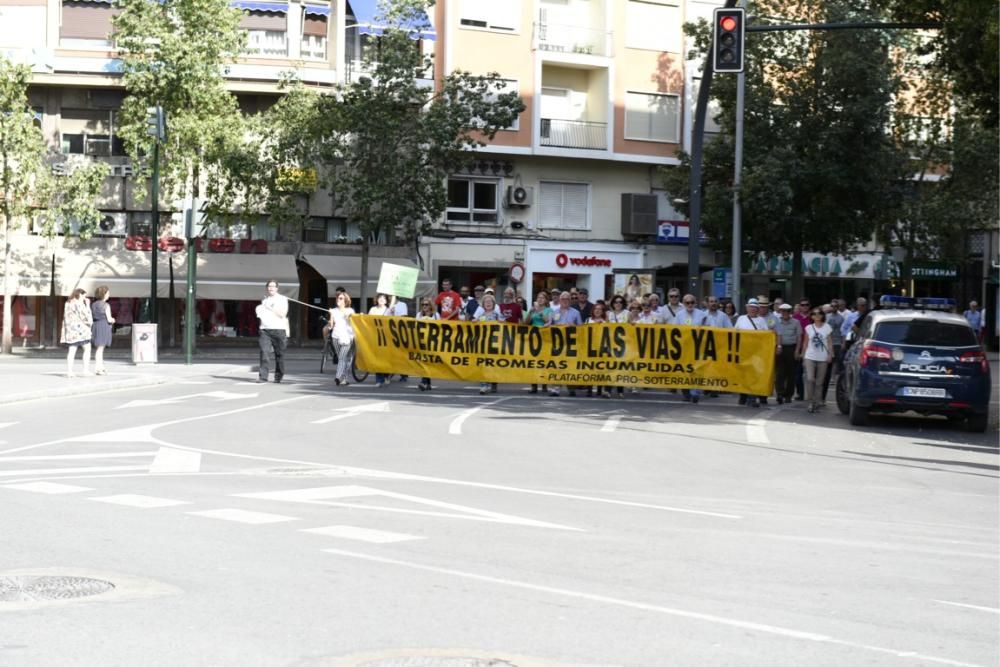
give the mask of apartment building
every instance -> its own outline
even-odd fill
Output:
[[[658,287],[686,282],[686,227],[659,185],[658,168],[673,166],[686,129],[684,101],[690,76],[681,26],[688,8],[676,0],[438,0],[428,21],[434,28],[413,35],[434,58],[437,74],[461,69],[479,73],[498,71],[526,102],[526,111],[448,181],[449,210],[423,241],[423,290],[434,290],[434,280],[447,276],[460,283],[515,284],[527,299],[540,287],[586,286],[597,299],[610,293],[621,276],[645,271]],[[114,130],[124,92],[111,27],[115,6],[107,0],[0,0],[0,54],[34,69],[30,100],[50,147],[55,171],[71,160],[98,160],[112,165],[99,205],[104,215],[98,236],[85,242],[70,236],[48,241],[28,231],[16,238],[15,334],[25,345],[54,340],[62,297],[76,287],[111,286],[120,322],[138,316],[139,300],[150,295],[150,201],[135,201],[128,186],[135,173]],[[312,220],[293,237],[264,223],[225,230],[208,227],[198,258],[199,331],[223,336],[255,332],[251,304],[260,298],[264,278],[277,277],[287,295],[322,304],[337,284],[357,292],[360,265],[354,230],[339,215],[329,194],[318,190],[304,201]],[[378,43],[377,0],[233,0],[230,4],[243,10],[250,51],[226,69],[227,84],[247,113],[266,107],[276,99],[281,73],[294,68],[304,84],[323,89],[361,74],[363,52]],[[162,204],[157,290],[166,343],[178,334],[186,268],[178,204]],[[379,248],[369,278],[372,292],[381,259],[405,264],[414,260],[406,249],[389,245]],[[304,314],[292,331],[303,338],[318,333],[316,318]],[[715,254],[703,251],[702,268],[711,268]]]

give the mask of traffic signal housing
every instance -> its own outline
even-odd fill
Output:
[[[733,72],[738,73],[744,71],[745,15],[745,10],[741,8],[716,8],[714,14],[713,42],[712,43],[714,72]]]
[[[146,133],[158,141],[163,141],[166,137],[166,120],[165,113],[161,106],[146,108]]]

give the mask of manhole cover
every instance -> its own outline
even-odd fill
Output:
[[[111,582],[90,578],[67,576],[0,576],[0,602],[15,602],[71,599],[98,595],[112,590],[116,587]]]
[[[397,657],[358,663],[358,667],[518,667],[513,663],[503,660],[469,657],[415,656]]]

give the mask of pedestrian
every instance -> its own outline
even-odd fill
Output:
[[[760,308],[758,299],[754,298],[750,298],[747,302],[746,307],[746,314],[739,317],[733,327],[738,330],[763,331],[768,331],[766,321],[759,313]],[[745,394],[741,394],[739,401],[741,405],[745,404],[749,407],[755,408],[759,408],[761,397]]]
[[[826,322],[831,328],[831,342],[833,349],[832,362],[828,365],[823,385],[823,401],[825,403],[831,383],[840,372],[841,364],[841,354],[843,343],[843,336],[841,330],[843,322],[843,317],[838,310],[838,299],[832,299],[830,304],[824,305],[822,309],[826,315]]]
[[[577,301],[574,307],[580,312],[581,320],[585,322],[590,318],[593,305],[589,300],[589,292],[587,288],[579,288]]]
[[[682,308],[680,301],[680,291],[676,288],[671,288],[667,294],[667,304],[660,308],[659,313],[662,323],[669,324],[673,324],[673,319]],[[658,302],[658,296],[656,300]]]
[[[61,343],[68,345],[67,360],[67,377],[71,378],[75,376],[73,369],[77,349],[82,349],[82,355],[83,375],[89,375],[89,370],[93,317],[89,301],[85,297],[86,291],[76,287],[65,303],[61,336]]]
[[[640,303],[641,309],[639,316],[636,323],[641,324],[661,324],[665,323],[659,314],[654,308],[652,295],[642,298]],[[678,314],[682,311],[678,310]]]
[[[368,314],[374,316],[392,316],[395,314],[396,298],[394,295],[391,303],[388,295],[383,293],[377,293],[375,299],[375,303],[369,310]],[[376,373],[375,378],[375,387],[380,388],[389,383],[391,375],[382,373]]]
[[[451,280],[446,278],[441,281],[441,291],[434,300],[442,320],[451,321],[457,321],[461,319],[462,305],[461,295],[453,290]]]
[[[813,413],[826,403],[822,396],[823,383],[826,377],[826,368],[832,359],[833,349],[831,339],[832,329],[826,322],[826,315],[821,309],[817,308],[810,312],[812,321],[806,328],[802,336],[802,344],[804,349],[805,399],[809,403],[808,412]]]
[[[503,321],[509,324],[520,325],[524,320],[524,314],[525,312],[515,298],[516,293],[513,287],[507,287],[503,290],[502,297],[502,302],[498,306]]]
[[[976,300],[970,301],[968,310],[964,311],[963,315],[970,325],[975,333],[977,339],[981,344],[984,338],[985,324],[985,319],[982,311],[980,311]]]
[[[611,306],[606,315],[607,321],[614,323],[628,323],[628,310],[626,306],[626,299],[621,295],[616,295],[611,299],[610,306]]]
[[[707,309],[705,312],[705,326],[720,328],[731,328],[733,323],[729,316],[721,310],[718,298],[714,296],[709,296],[706,300]]]
[[[564,291],[559,296],[559,300],[558,307],[552,309],[552,326],[580,326],[582,322],[579,311],[571,307],[571,295],[569,291]],[[554,386],[549,389],[549,396],[557,397],[561,394],[558,386]],[[571,397],[576,395],[576,386],[568,386],[568,392]]]
[[[355,351],[354,344],[354,331],[350,319],[356,313],[351,307],[352,300],[346,291],[336,296],[337,304],[335,308],[330,309],[330,321],[333,325],[331,335],[337,347],[338,363],[335,378],[335,384],[341,386],[349,386],[348,375],[352,369]]]
[[[723,311],[730,320],[731,326],[734,326],[739,316],[735,304],[731,301],[727,301],[723,307]]]
[[[780,316],[774,328],[776,336],[775,391],[778,404],[792,401],[795,389],[795,373],[796,361],[802,357],[802,330],[797,321],[792,318],[793,305],[784,303],[779,306]]]
[[[289,302],[286,297],[278,293],[279,286],[277,281],[272,279],[266,283],[266,296],[256,308],[256,314],[260,321],[259,334],[260,358],[258,383],[268,382],[269,369],[273,364],[275,384],[281,382],[285,372],[284,357],[289,331],[289,322],[288,318]]]
[[[469,321],[472,321],[476,312],[479,308],[485,289],[482,285],[476,285],[473,291],[475,296],[469,296],[469,287],[463,287],[461,293],[463,300],[463,307],[462,318]]]
[[[685,294],[682,300],[682,307],[673,320],[673,326],[705,326],[705,313],[697,308],[697,302],[696,297],[692,294]],[[698,403],[703,392],[698,389],[682,389],[682,398],[685,402]]]
[[[602,302],[597,302],[591,308],[591,313],[586,322],[588,324],[603,324],[607,322],[606,313],[606,307]],[[611,398],[611,386],[606,386],[597,385],[596,388],[598,397]],[[593,397],[593,392],[595,387],[588,387],[587,392],[587,397]]]
[[[93,324],[92,328],[94,352],[94,361],[95,375],[106,375],[106,370],[104,364],[104,349],[112,343],[113,326],[116,320],[112,315],[109,302],[110,290],[107,286],[99,286],[96,291],[95,300],[91,305],[92,320]]]
[[[845,315],[843,324],[841,330],[844,337],[844,352],[848,349],[858,337],[869,312],[867,299],[863,297],[858,297],[855,303],[855,310]]]
[[[552,310],[549,306],[549,300],[548,293],[544,290],[540,290],[537,294],[532,309],[528,312],[527,317],[528,322],[531,326],[540,327],[552,326]],[[534,394],[538,393],[538,384],[531,384],[530,393]],[[541,387],[542,392],[546,392],[548,388],[544,383]]]
[[[416,320],[435,320],[439,319],[439,315],[435,311],[433,302],[428,298],[422,298],[420,302],[420,306],[416,316]],[[432,389],[431,377],[422,377],[418,387],[421,391],[428,391]]]
[[[484,295],[482,300],[481,313],[477,316],[476,321],[481,322],[500,322],[502,317],[493,294],[489,293]],[[495,382],[481,382],[479,391],[480,395],[484,395],[488,393],[497,393],[499,385]]]

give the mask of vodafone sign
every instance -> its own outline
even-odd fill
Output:
[[[565,268],[568,266],[591,267],[611,267],[613,263],[611,259],[594,256],[588,256],[572,257],[564,253],[558,253],[555,258],[556,265],[560,268]]]

